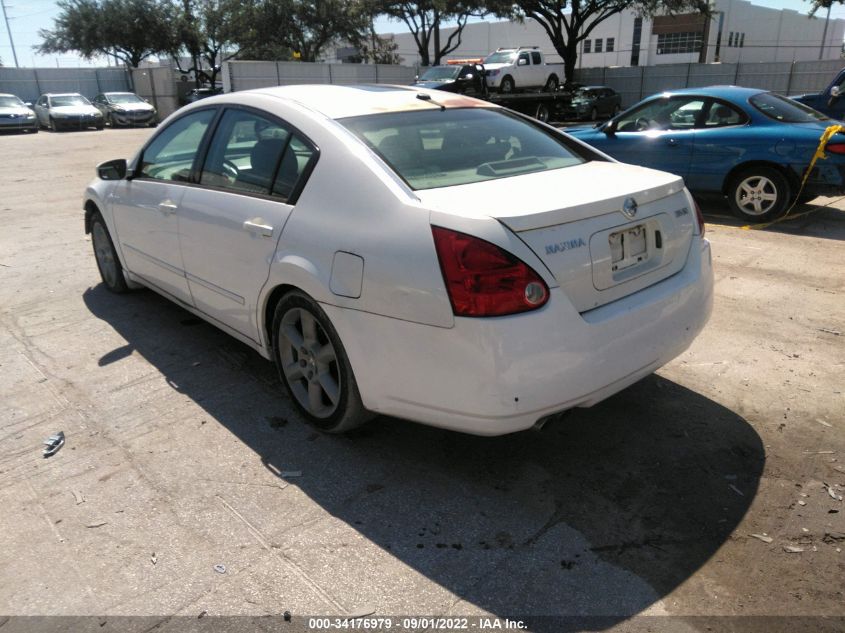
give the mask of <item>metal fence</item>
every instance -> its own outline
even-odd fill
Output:
[[[129,77],[123,68],[20,68],[0,67],[0,93],[12,93],[26,101],[34,102],[42,93],[77,92],[89,98],[101,92],[112,91],[130,91]]]
[[[739,85],[764,89],[787,95],[820,91],[828,86],[834,76],[845,64],[844,60],[826,60],[822,61],[750,63],[728,64],[677,64],[634,67],[586,68],[577,70],[574,77],[577,82],[587,85],[606,85],[620,93],[624,108],[649,95],[666,90],[713,85]]]
[[[367,83],[411,84],[417,72],[414,67],[394,65],[368,64],[333,64],[298,62],[229,61],[223,64],[223,86],[225,92],[281,85],[304,84],[339,84],[343,85]]]

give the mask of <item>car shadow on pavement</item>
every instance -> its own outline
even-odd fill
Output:
[[[287,479],[329,516],[320,521],[304,516],[298,530],[273,528],[289,513],[284,496],[259,506],[265,515],[252,520],[258,530],[331,592],[353,591],[380,613],[403,613],[468,615],[486,612],[502,617],[555,616],[599,618],[595,620],[535,620],[531,630],[603,629],[649,609],[691,577],[729,538],[755,497],[765,459],[761,438],[743,418],[712,400],[662,377],[651,376],[592,409],[575,411],[542,429],[496,438],[471,437],[382,416],[350,437],[319,435],[294,415],[271,364],[243,345],[147,290],[116,297],[100,285],[84,292],[84,301],[94,316],[110,324],[128,344],[104,355],[99,368],[104,372],[134,351],[141,355],[177,389],[256,453],[255,462],[241,468],[265,468],[279,478],[285,470],[301,470],[301,476]],[[186,453],[202,451],[202,438],[192,434]]]
[[[795,205],[786,216],[771,224],[765,223],[758,225],[748,223],[731,214],[726,200],[715,197],[707,197],[701,196],[698,200],[707,223],[738,228],[747,226],[768,232],[814,237],[837,240],[845,240],[845,211],[833,205],[843,206],[839,198],[818,198],[809,202]]]

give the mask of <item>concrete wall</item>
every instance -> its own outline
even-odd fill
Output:
[[[845,61],[836,59],[823,61],[747,63],[737,64],[680,64],[643,67],[587,68],[576,71],[576,82],[589,85],[607,85],[621,94],[623,107],[627,107],[652,94],[666,90],[713,85],[739,85],[769,90],[785,95],[792,95],[820,91],[829,85],[837,72],[845,65]]]
[[[159,121],[164,119],[180,107],[180,89],[182,82],[178,81],[177,74],[169,67],[163,66],[161,67],[144,67],[136,69],[132,69],[131,74],[135,90],[138,95],[146,99],[156,107]],[[193,87],[193,83],[189,86],[184,81],[185,88]],[[182,94],[187,90],[181,90]]]
[[[222,79],[225,92],[281,85],[306,84],[339,84],[344,85],[366,83],[408,84],[413,82],[416,73],[413,67],[393,65],[343,64],[333,64],[298,62],[246,61],[228,61],[223,64]]]
[[[0,93],[10,93],[18,96],[25,101],[35,102],[41,94],[49,92],[77,92],[89,98],[101,92],[112,91],[127,91],[131,89],[128,74],[123,68],[20,68],[0,67]]]

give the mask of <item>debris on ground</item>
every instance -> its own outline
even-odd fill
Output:
[[[798,504],[802,506],[806,506],[807,505],[805,501],[799,499]]]
[[[221,564],[215,564],[213,568],[217,573],[224,574],[226,573],[226,569],[225,565]]]
[[[86,528],[98,528],[103,526],[107,524],[109,522],[105,521],[98,521],[87,524],[86,523]]]
[[[285,622],[290,622],[292,618],[290,611],[285,611],[283,614],[283,618]]]
[[[831,544],[840,541],[845,540],[845,533],[841,532],[826,532],[823,538],[823,542]]]
[[[74,497],[76,505],[80,505],[81,503],[85,502],[85,499],[83,495],[80,491],[73,490],[72,493]]]
[[[790,553],[800,553],[804,551],[804,549],[800,547],[792,546],[784,546],[783,548],[785,552]]]
[[[65,437],[64,432],[60,431],[55,434],[48,437],[43,443],[47,447],[43,449],[43,455],[46,459],[60,450],[65,443]]]
[[[816,418],[815,421],[820,424],[827,427],[832,427],[832,424],[819,418]]]
[[[818,331],[831,334],[836,336],[840,336],[841,332],[839,331],[827,328],[818,328]]]
[[[279,475],[283,478],[291,478],[300,477],[302,476],[302,472],[301,470],[297,470],[295,471],[282,471]]]
[[[773,538],[768,536],[764,533],[763,534],[752,533],[750,536],[766,543],[770,543],[773,542]]]
[[[820,455],[830,455],[835,454],[835,451],[830,450],[810,451],[806,450],[802,452],[805,454]]]
[[[157,564],[157,558],[155,553],[153,552],[150,559],[152,564],[155,565]]]
[[[835,500],[842,501],[843,499],[842,495],[838,495],[831,485],[823,482],[823,484],[826,489],[828,494],[831,498]]]
[[[203,610],[198,614],[197,619],[201,619],[207,615],[207,610]]]
[[[377,610],[373,607],[367,606],[358,609],[347,614],[347,618],[353,619],[362,618],[373,614]]]
[[[745,495],[742,491],[733,484],[729,484],[729,487],[736,493],[740,496],[744,497]]]

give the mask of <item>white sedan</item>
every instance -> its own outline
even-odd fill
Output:
[[[713,284],[710,250],[698,208],[678,176],[617,162],[553,128],[482,101],[409,87],[312,85],[260,89],[217,96],[189,105],[169,117],[133,159],[105,162],[84,194],[85,222],[105,286],[116,293],[142,285],[161,293],[273,360],[292,400],[308,420],[325,431],[343,433],[379,413],[479,435],[498,435],[526,429],[563,410],[595,404],[656,370],[688,347],[710,316]]]

